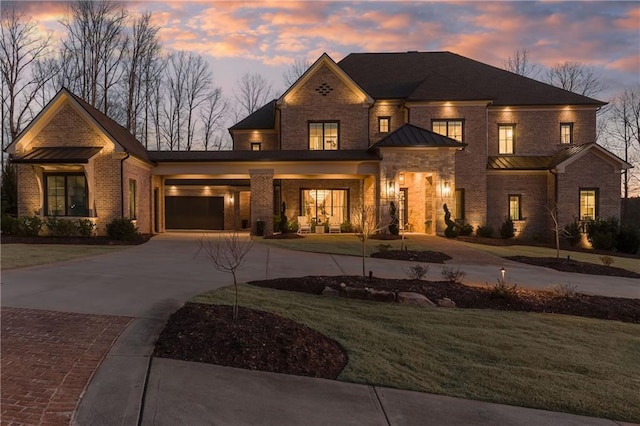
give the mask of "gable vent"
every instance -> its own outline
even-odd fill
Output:
[[[323,83],[314,90],[323,96],[327,96],[333,89],[330,85],[325,82],[326,83]]]

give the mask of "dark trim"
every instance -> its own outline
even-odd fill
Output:
[[[43,197],[44,201],[43,204],[44,210],[43,215],[46,216],[57,217],[55,216],[64,217],[93,217],[93,212],[89,205],[89,187],[85,172],[44,172],[43,177],[44,182],[43,189]],[[67,202],[68,200],[68,185],[66,178],[70,176],[81,176],[84,178],[85,194],[85,215],[69,215]],[[49,176],[61,176],[65,177],[64,184],[64,214],[58,215],[50,214],[49,210],[48,187],[49,187],[48,180]]]
[[[560,122],[559,131],[560,129],[560,138],[559,143],[560,145],[565,146],[572,145],[574,142],[574,123],[572,122]],[[569,126],[570,131],[569,136],[570,141],[565,143],[562,142],[562,130],[563,126]]]
[[[433,126],[434,122],[446,122],[447,126],[447,134],[442,136],[450,137],[448,138],[454,139],[453,137],[449,136],[449,123],[452,122],[460,122],[462,125],[462,140],[457,142],[464,143],[465,139],[465,119],[463,118],[432,118],[431,121],[431,131],[434,131]]]
[[[378,132],[379,134],[383,133],[386,134],[391,133],[391,116],[379,116],[377,117],[378,123]],[[383,132],[381,129],[381,121],[386,119],[387,121],[388,119],[387,127],[387,131]]]
[[[578,215],[580,221],[589,220],[594,220],[599,217],[600,209],[600,199],[599,195],[600,189],[599,187],[579,187],[578,196]],[[595,198],[594,213],[594,217],[590,219],[583,219],[580,200],[583,191],[594,191]]]
[[[464,221],[466,219],[465,204],[465,189],[463,188],[456,188],[454,192],[454,198],[457,202],[457,193],[461,193],[461,201],[460,206],[456,205],[456,220],[460,220]],[[460,209],[457,208],[460,207]]]
[[[516,123],[497,123],[497,142],[498,154],[499,156],[508,155],[516,155]],[[508,126],[513,127],[512,146],[512,152],[510,153],[501,153],[500,150],[500,128],[503,127],[510,127]]]
[[[131,156],[128,152],[125,157],[121,160],[120,165],[120,171],[121,177],[120,175],[120,180],[121,186],[120,184],[121,202],[121,217],[125,219],[124,198],[124,161],[128,159]]]
[[[522,220],[522,194],[508,194],[508,212],[507,217],[511,218],[513,220]],[[518,201],[518,217],[516,218],[512,218],[511,215],[511,210],[510,206],[511,200],[512,197],[516,197]]]
[[[340,150],[341,140],[341,132],[340,130],[341,124],[340,120],[307,120],[307,146],[308,150],[313,151],[336,151]],[[322,146],[322,150],[312,150],[310,146],[310,124],[323,124],[322,129],[322,139],[323,137]],[[325,149],[324,145],[325,129],[325,124],[337,124],[337,134],[336,149],[329,150]]]

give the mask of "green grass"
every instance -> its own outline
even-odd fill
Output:
[[[335,299],[241,285],[239,299],[241,305],[275,313],[305,324],[338,341],[347,351],[350,360],[338,380],[448,395],[458,397],[636,422],[640,420],[640,325],[559,315],[454,309],[426,309],[348,299]],[[226,287],[196,297],[194,301],[203,303],[232,304],[232,287]]]
[[[115,246],[85,245],[29,244],[3,244],[0,246],[1,270],[5,270],[58,262],[106,253],[112,252],[124,248]]]

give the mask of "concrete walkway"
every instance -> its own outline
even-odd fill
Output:
[[[168,316],[187,300],[199,293],[229,284],[229,276],[215,272],[205,259],[196,256],[200,234],[177,233],[157,236],[146,244],[99,256],[54,264],[6,271],[2,275],[2,306],[6,306],[92,314],[127,316],[135,318],[110,351],[94,376],[76,414],[76,423],[80,425],[136,425],[140,420],[145,424],[257,424],[301,424],[342,424],[425,424],[425,419],[433,419],[432,424],[616,424],[608,421],[437,396],[313,379],[253,372],[170,360],[151,359],[153,344]],[[576,284],[579,291],[622,297],[640,297],[640,280],[571,274],[510,262],[452,241],[437,239],[442,251],[454,255],[449,266],[460,266],[467,274],[464,282],[482,284],[495,282],[503,265],[507,270],[509,279],[520,287],[543,288],[552,283]],[[287,276],[361,274],[361,259],[356,257],[296,252],[256,244],[238,278],[242,281]],[[367,258],[367,269],[382,277],[406,277],[405,270],[410,263]],[[428,278],[440,279],[440,266],[433,264]]]

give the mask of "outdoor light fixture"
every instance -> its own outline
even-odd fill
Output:
[[[442,193],[443,197],[447,197],[450,195],[451,191],[450,183],[449,181],[445,181],[442,189]]]
[[[391,197],[395,196],[394,195],[395,184],[394,181],[389,181],[388,186],[388,195]]]
[[[505,280],[506,271],[507,270],[503,267],[502,266],[500,270],[502,282],[503,281]]]
[[[399,175],[399,184],[403,185],[405,182],[405,174],[402,172],[400,172]]]

